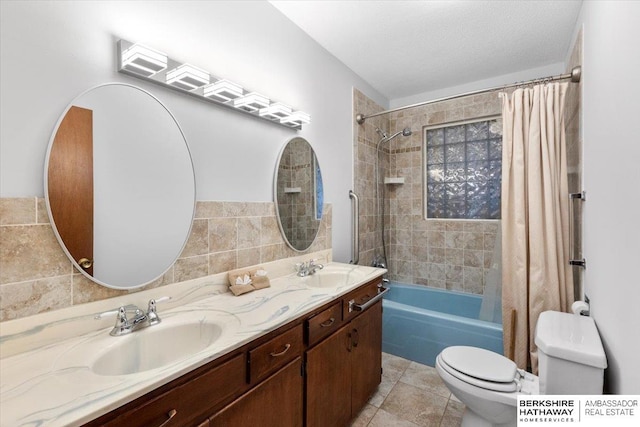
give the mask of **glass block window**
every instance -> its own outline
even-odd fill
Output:
[[[426,218],[467,219],[500,219],[502,137],[502,125],[500,117],[486,120],[425,129],[425,144]]]

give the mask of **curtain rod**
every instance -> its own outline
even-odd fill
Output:
[[[359,124],[363,124],[366,119],[389,113],[400,111],[407,109],[444,101],[450,100],[473,95],[520,86],[539,83],[546,83],[556,81],[569,79],[574,83],[579,83],[581,78],[581,66],[577,66],[572,69],[570,73],[549,77],[534,79],[527,81],[473,91],[423,102],[384,111],[369,115],[359,114],[356,115],[356,122]]]

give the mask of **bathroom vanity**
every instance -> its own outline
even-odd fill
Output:
[[[292,274],[272,280],[272,287],[235,298],[228,292],[160,312],[169,328],[174,317],[204,310],[208,312],[221,311],[228,323],[216,343],[186,360],[137,373],[122,375],[112,365],[110,373],[98,375],[87,371],[95,370],[94,355],[89,355],[84,363],[80,354],[70,357],[58,344],[45,348],[53,360],[43,381],[40,372],[24,373],[24,383],[18,384],[18,375],[3,374],[2,406],[13,409],[2,415],[2,425],[24,425],[40,419],[46,425],[129,426],[345,426],[360,410],[375,391],[381,379],[382,274],[386,270],[332,263],[318,274],[303,279]],[[29,367],[30,359],[38,360],[33,351],[3,359],[2,370]],[[110,337],[107,330],[102,329],[91,336],[98,342],[115,342],[123,337]],[[51,380],[58,384],[60,396],[47,396]],[[66,341],[63,347],[81,349],[83,344]],[[22,390],[29,383],[36,384],[31,390]]]

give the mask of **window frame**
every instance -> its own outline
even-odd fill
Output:
[[[422,182],[423,190],[422,194],[423,200],[423,219],[431,221],[500,221],[502,218],[432,218],[428,217],[428,197],[427,148],[427,132],[431,130],[457,126],[473,123],[495,120],[502,121],[502,115],[498,114],[492,115],[477,117],[470,119],[447,122],[423,127],[422,132]]]

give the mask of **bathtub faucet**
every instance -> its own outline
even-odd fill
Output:
[[[296,272],[299,277],[304,277],[312,275],[317,271],[325,267],[321,264],[315,264],[316,259],[312,259],[307,262],[304,262],[296,264]]]

